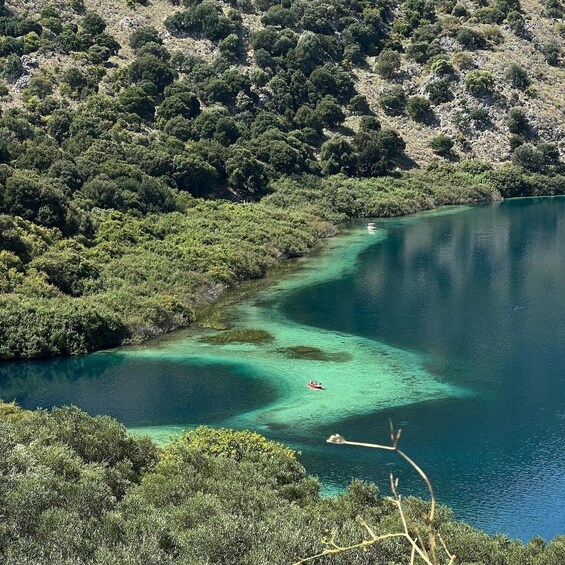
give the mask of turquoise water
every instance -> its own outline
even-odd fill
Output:
[[[562,452],[565,430],[565,198],[511,201],[474,207],[447,208],[437,212],[378,222],[377,234],[369,234],[361,221],[345,227],[343,237],[332,239],[317,255],[299,263],[292,273],[240,305],[234,312],[234,326],[263,329],[274,335],[272,343],[212,345],[197,340],[205,331],[187,332],[141,347],[102,352],[78,359],[0,365],[0,397],[31,408],[73,403],[93,414],[110,413],[138,433],[147,433],[160,440],[198,423],[252,428],[301,449],[305,466],[322,479],[326,492],[336,492],[354,476],[376,481],[386,493],[388,472],[396,471],[403,493],[426,494],[407,467],[388,453],[326,444],[324,438],[337,431],[351,440],[387,442],[388,417],[403,428],[403,446],[430,475],[440,501],[450,505],[458,517],[484,529],[526,539],[536,534],[548,538],[565,531],[565,457]],[[325,360],[290,358],[287,349],[298,346],[314,347],[326,353]],[[314,392],[304,386],[312,378],[323,382],[327,390]]]

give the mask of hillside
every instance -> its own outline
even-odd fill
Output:
[[[323,123],[325,137],[358,131],[361,114],[369,112],[377,116],[383,126],[398,131],[406,142],[406,156],[420,166],[437,158],[428,143],[438,134],[450,135],[456,142],[455,155],[495,162],[509,161],[514,144],[508,122],[511,108],[521,109],[529,123],[526,139],[536,142],[556,142],[564,150],[565,128],[564,77],[561,50],[565,29],[562,4],[556,0],[538,1],[498,1],[384,2],[374,6],[369,3],[331,2],[332,9],[325,12],[323,3],[283,2],[284,8],[269,0],[230,2],[207,0],[204,5],[224,15],[230,23],[226,29],[210,33],[195,26],[176,26],[171,21],[180,14],[185,14],[201,2],[163,0],[113,3],[100,0],[86,0],[82,3],[45,0],[27,2],[7,1],[6,6],[14,13],[28,14],[34,21],[42,10],[54,9],[61,21],[80,24],[82,9],[99,13],[107,24],[106,32],[118,41],[119,47],[106,65],[110,67],[98,84],[100,92],[111,95],[118,94],[124,83],[116,82],[120,68],[127,66],[136,55],[129,42],[133,32],[150,26],[156,30],[158,39],[175,57],[201,58],[205,63],[237,70],[251,79],[251,103],[268,110],[274,94],[272,78],[278,75],[279,59],[293,49],[299,39],[313,33],[333,43],[318,63],[337,64],[353,79],[356,93],[365,97],[369,110],[357,104],[346,104],[348,95],[341,99],[327,88],[318,94],[330,94],[343,103],[344,119],[335,124]],[[35,74],[63,72],[70,67],[89,69],[88,57],[81,56],[79,49],[62,54],[59,47],[29,57],[32,63],[13,88],[9,83],[4,105],[22,104],[21,87]],[[420,120],[404,110],[385,111],[380,100],[383,93],[399,86],[407,97],[418,96],[432,101],[431,113]],[[466,77],[475,70],[490,72],[495,82],[486,92],[473,93],[465,85]],[[263,38],[273,47],[281,37],[285,46],[269,52],[275,63],[265,56]],[[442,96],[430,91],[430,85],[448,80],[448,92]],[[379,65],[383,52],[400,54],[398,63]],[[521,67],[526,77],[512,78],[510,68]],[[306,81],[309,69],[299,65]],[[302,107],[295,105],[288,109],[294,112]],[[268,76],[259,76],[259,69],[266,71]],[[182,77],[182,64],[175,67]],[[312,108],[312,99],[303,100]],[[322,26],[318,20],[329,18]]]
[[[404,1],[367,2],[286,0],[195,1],[9,0],[0,3],[0,248],[0,358],[7,359],[83,353],[96,348],[145,339],[190,323],[198,306],[245,279],[260,277],[280,259],[302,255],[335,230],[333,224],[346,217],[403,214],[446,204],[515,196],[563,193],[563,108],[562,3],[503,0],[489,3]]]

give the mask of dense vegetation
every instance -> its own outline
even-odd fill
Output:
[[[475,54],[496,52],[498,37],[491,27],[504,23],[526,42],[529,22],[518,0],[500,1],[470,11],[457,2],[357,2],[334,0],[330,3],[259,0],[227,4],[216,0],[147,3],[125,2],[120,27],[91,8],[103,6],[103,2],[37,2],[32,13],[22,1],[0,3],[0,359],[76,354],[113,344],[144,339],[189,323],[197,306],[245,278],[260,277],[277,259],[304,254],[322,237],[335,233],[332,224],[346,217],[403,214],[439,205],[508,196],[564,193],[563,168],[558,145],[559,124],[552,132],[539,126],[525,102],[537,80],[518,64],[509,67],[503,79],[476,67]],[[469,132],[492,128],[494,114],[502,116],[504,124],[493,129],[506,138],[510,152],[503,167],[471,162],[452,163],[473,144]],[[411,141],[389,125],[406,119],[435,134],[426,146],[434,160],[418,171],[399,172],[416,166],[406,147]],[[455,117],[464,137],[439,132],[437,119],[457,93],[470,102]],[[430,78],[416,96],[405,86],[406,65],[415,65]],[[388,84],[375,99],[366,98],[362,76],[374,62],[374,75]],[[562,65],[558,42],[541,45],[544,70]],[[551,22],[561,14],[560,3],[550,2],[544,7],[543,22]],[[209,56],[199,55],[201,45],[209,46]],[[145,13],[145,23],[130,18]]]
[[[398,531],[401,523],[392,501],[380,495],[376,486],[354,481],[343,495],[331,498],[320,498],[318,480],[306,474],[295,453],[254,433],[198,428],[164,449],[157,449],[149,440],[128,437],[124,427],[108,417],[91,418],[76,408],[53,409],[52,413],[23,411],[13,405],[0,403],[0,560],[4,565],[41,564],[110,564],[143,563],[147,565],[208,563],[283,564],[316,553],[324,547],[322,538],[332,531],[342,543],[361,541],[364,532],[355,519],[360,515],[379,533]],[[437,518],[439,531],[461,565],[479,563],[551,565],[565,561],[565,537],[558,537],[549,544],[536,537],[528,545],[502,536],[491,537],[453,520],[448,508],[441,508]],[[363,551],[320,559],[316,563],[382,564],[407,562],[407,543],[392,538]],[[410,497],[404,502],[411,528],[425,527],[421,520],[427,503]]]

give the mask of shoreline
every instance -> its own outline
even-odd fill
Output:
[[[220,328],[226,325],[221,319],[214,321],[209,312],[220,318],[219,309],[268,284],[273,273],[275,277],[296,259],[307,259],[323,245],[323,241],[336,235],[344,221],[363,218],[376,220],[436,210],[449,206],[489,203],[513,196],[498,188],[486,167],[473,170],[462,167],[414,172],[403,176],[368,179],[351,179],[339,176],[323,180],[313,177],[284,179],[277,184],[274,192],[257,203],[238,204],[205,200],[184,212],[140,220],[125,215],[101,217],[103,233],[111,229],[102,222],[120,223],[124,234],[133,233],[140,241],[103,240],[87,251],[87,258],[93,258],[100,263],[100,292],[75,297],[62,294],[49,297],[13,293],[0,295],[0,359],[13,362],[79,356],[97,351],[142,344],[202,324]],[[118,256],[101,262],[108,244],[117,245]],[[562,191],[548,185],[544,190],[549,197]]]

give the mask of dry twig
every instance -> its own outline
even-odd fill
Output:
[[[348,441],[340,435],[336,434],[329,437],[326,442],[341,445],[351,445],[393,451],[406,460],[413,469],[418,473],[425,483],[429,491],[431,499],[430,510],[426,518],[426,523],[428,531],[428,547],[427,549],[420,531],[415,529],[416,535],[411,535],[398,490],[398,480],[391,472],[390,479],[391,488],[393,495],[393,501],[397,508],[402,522],[403,531],[378,535],[371,528],[362,518],[358,518],[359,522],[369,534],[368,538],[359,543],[347,546],[341,546],[336,543],[334,533],[330,539],[326,548],[320,553],[297,561],[293,565],[300,565],[324,556],[367,547],[384,540],[392,538],[405,538],[409,544],[411,549],[409,565],[414,565],[416,556],[420,557],[426,565],[441,565],[436,552],[437,540],[438,540],[448,559],[447,565],[452,565],[455,561],[455,555],[450,552],[440,534],[435,531],[434,525],[436,502],[434,491],[430,481],[422,469],[407,455],[399,449],[398,445],[401,435],[401,429],[395,430],[391,420],[390,425],[391,446],[368,443]]]

